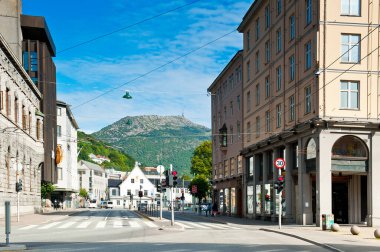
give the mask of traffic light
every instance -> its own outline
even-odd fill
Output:
[[[141,191],[139,191],[139,196],[140,198],[143,197],[143,192]]]
[[[162,189],[161,184],[159,181],[157,184],[157,192],[160,192],[158,193],[162,192]]]
[[[279,193],[283,190],[284,186],[284,178],[283,176],[279,176],[276,183],[275,182],[274,188],[277,189],[277,193]]]
[[[177,171],[172,171],[172,181],[173,179],[172,183],[173,187],[176,187],[178,183],[177,180],[178,176],[177,178]]]
[[[165,187],[166,187],[170,186],[169,179],[169,171],[167,170],[164,171],[165,179]]]
[[[16,184],[16,192],[18,192],[22,191],[22,181],[20,178],[18,183],[17,181]]]

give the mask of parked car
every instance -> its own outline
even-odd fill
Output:
[[[107,208],[107,202],[106,201],[102,201],[100,204],[100,208]]]
[[[97,208],[97,201],[95,200],[90,200],[89,205],[88,207],[91,208]]]
[[[108,208],[112,209],[113,207],[113,202],[111,201],[107,201],[106,206],[107,210]]]

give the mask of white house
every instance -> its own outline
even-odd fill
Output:
[[[98,165],[81,159],[78,163],[79,189],[80,188],[86,189],[89,194],[90,199],[95,199],[99,201],[103,199],[103,200],[107,198],[107,192],[106,194],[108,184],[108,180],[105,172],[103,168]]]
[[[157,192],[156,187],[147,177],[138,165],[137,161],[132,171],[131,171],[120,185],[120,195],[123,199],[125,206],[132,209],[137,207],[139,203],[156,203],[159,196],[157,198]],[[143,197],[139,198],[139,191],[142,191]]]
[[[77,135],[78,125],[70,109],[70,105],[60,101],[57,101],[57,139],[58,149],[56,157],[58,179],[56,185],[55,183],[56,189],[51,196],[52,201],[56,200],[63,203],[64,208],[75,208],[76,195],[79,191],[77,160]]]

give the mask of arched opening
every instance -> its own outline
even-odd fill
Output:
[[[334,215],[334,221],[338,223],[361,223],[365,222],[367,211],[367,182],[368,160],[368,148],[363,140],[353,135],[347,135],[338,139],[334,144],[331,150],[332,195],[332,212]]]

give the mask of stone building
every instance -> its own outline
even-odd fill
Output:
[[[244,102],[243,121],[244,141],[242,153],[245,158],[245,182],[247,186],[245,192],[246,206],[254,205],[253,213],[246,207],[245,215],[254,218],[276,221],[278,217],[279,207],[279,196],[274,189],[274,184],[280,174],[272,162],[279,157],[284,158],[287,166],[281,173],[285,178],[285,189],[282,193],[285,200],[283,215],[286,222],[321,225],[322,215],[333,214],[337,223],[366,223],[370,226],[380,225],[380,185],[376,179],[380,176],[380,156],[375,154],[380,151],[379,54],[379,0],[345,0],[337,1],[255,0],[245,15],[237,30],[244,34],[243,67],[243,92]]]

